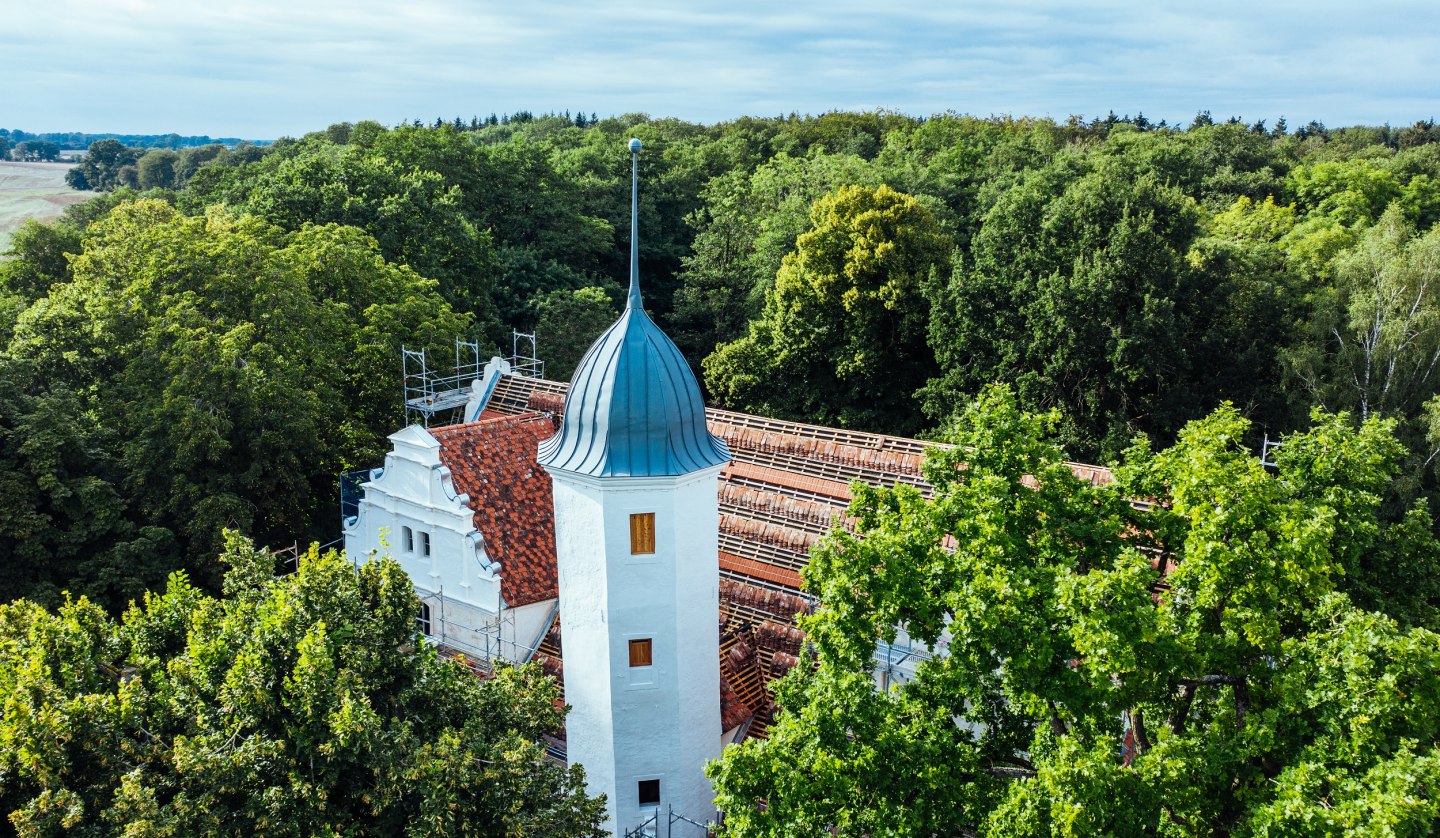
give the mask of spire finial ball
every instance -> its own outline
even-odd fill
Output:
[[[629,151],[633,154],[638,153],[642,147],[641,141],[637,138],[631,138],[628,144]]]

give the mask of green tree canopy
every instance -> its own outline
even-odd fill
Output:
[[[821,606],[802,622],[815,649],[814,667],[798,666],[777,691],[781,714],[768,739],[730,748],[712,769],[729,830],[737,836],[782,836],[825,828],[850,836],[986,835],[991,836],[1432,834],[1440,815],[1440,636],[1434,633],[1440,551],[1423,504],[1397,523],[1381,517],[1381,497],[1402,450],[1379,419],[1354,427],[1344,417],[1316,414],[1314,430],[1287,437],[1273,474],[1245,449],[1246,422],[1228,407],[1187,426],[1170,449],[1133,448],[1110,487],[1080,481],[1048,438],[1059,417],[1024,413],[1006,390],[988,390],[950,429],[951,448],[933,449],[925,471],[936,492],[929,500],[912,488],[855,489],[855,532],[836,532],[818,546],[804,575]],[[878,643],[894,641],[899,627],[934,653],[906,683],[877,691],[871,670]],[[1403,563],[1405,579],[1385,576]]]
[[[75,169],[78,173],[72,187],[108,191],[120,186],[136,186],[122,181],[122,170],[135,164],[143,152],[139,149],[129,148],[116,139],[103,139],[92,143],[87,152],[81,159]]]
[[[468,327],[437,295],[434,283],[382,260],[372,240],[353,227],[307,225],[293,233],[218,209],[202,218],[185,217],[163,201],[139,200],[121,204],[85,230],[81,252],[72,259],[69,281],[57,285],[20,315],[7,352],[31,363],[37,386],[69,391],[104,429],[122,466],[124,491],[151,523],[181,534],[188,556],[205,556],[223,526],[242,528],[278,542],[323,535],[334,493],[334,474],[380,457],[384,438],[400,422],[396,362],[401,344],[442,345]]]
[[[60,148],[58,144],[52,141],[44,140],[25,140],[15,143],[11,154],[13,158],[20,161],[35,162],[54,161],[58,159]]]
[[[138,188],[147,190],[154,188],[170,189],[176,186],[175,170],[178,158],[176,152],[166,149],[151,149],[137,160],[137,172]]]
[[[811,229],[798,237],[795,251],[784,258],[762,316],[741,339],[721,346],[704,363],[706,386],[724,404],[765,414],[838,425],[905,432],[917,430],[914,394],[935,369],[924,337],[929,310],[921,289],[947,257],[951,244],[929,211],[915,199],[882,185],[877,188],[847,186],[815,202],[811,212]]]
[[[1352,410],[1363,418],[1375,413],[1401,417],[1419,415],[1420,407],[1440,389],[1440,303],[1435,299],[1440,283],[1440,228],[1418,236],[1399,206],[1392,206],[1374,227],[1367,230],[1355,247],[1340,254],[1334,261],[1335,283],[1328,294],[1318,296],[1312,336],[1291,358],[1292,368],[1313,399],[1333,409]]]
[[[124,472],[114,453],[118,445],[113,432],[83,408],[83,401],[65,387],[45,388],[36,381],[28,363],[0,357],[0,497],[0,554],[7,558],[0,566],[0,601],[23,596],[49,606],[59,605],[62,590],[86,595],[115,613],[150,588],[162,584],[167,573],[179,564],[178,544],[170,530],[147,524],[123,489]]]
[[[605,289],[592,286],[570,291],[553,291],[538,300],[536,307],[539,313],[536,332],[539,353],[544,360],[546,377],[556,380],[568,380],[586,351],[602,332],[616,320],[620,311]]]
[[[354,567],[337,553],[302,555],[297,573],[276,579],[270,553],[232,535],[227,541],[225,599],[208,597],[180,574],[114,621],[82,597],[51,613],[25,600],[0,606],[0,752],[0,807],[19,836],[149,835],[202,836],[540,836],[544,838],[599,838],[604,803],[585,797],[582,769],[564,769],[547,760],[537,740],[563,722],[556,685],[534,667],[499,669],[485,681],[423,642],[415,623],[420,605],[404,572],[389,559]]]
[[[251,168],[208,168],[212,176],[194,179],[180,203],[187,211],[199,213],[212,203],[223,202],[241,212],[251,213],[288,230],[296,231],[308,224],[339,224],[363,229],[377,241],[384,259],[409,266],[422,276],[438,281],[441,292],[456,310],[473,315],[491,342],[500,338],[490,288],[494,256],[489,234],[476,228],[461,209],[462,192],[435,172],[402,164],[356,147],[306,143],[289,152],[272,154]],[[177,165],[177,178],[183,166],[184,157]]]
[[[1091,161],[1071,156],[1033,174],[995,204],[975,239],[969,259],[958,261],[948,281],[931,285],[930,342],[942,372],[926,391],[926,407],[937,419],[952,415],[964,400],[994,381],[1012,382],[1023,404],[1032,409],[1063,408],[1062,441],[1076,456],[1115,457],[1136,431],[1171,439],[1185,421],[1203,414],[1225,397],[1245,405],[1275,392],[1280,376],[1275,356],[1287,336],[1286,293],[1273,264],[1214,249],[1190,253],[1204,231],[1196,202],[1125,158]]]
[[[750,173],[742,169],[729,171],[710,180],[702,190],[703,206],[688,219],[697,230],[690,254],[683,258],[674,304],[668,323],[671,336],[692,359],[707,357],[719,345],[743,337],[750,322],[759,317],[785,256],[794,250],[798,237],[810,227],[812,205],[826,195],[846,185],[880,186],[881,181],[874,167],[855,156],[819,154],[799,159],[780,154]]]

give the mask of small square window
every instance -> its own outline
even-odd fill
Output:
[[[427,532],[421,532],[420,535],[422,555],[427,557],[431,555],[430,534]]]
[[[403,529],[403,546],[405,552],[414,552],[414,536],[412,528],[405,526]]]
[[[659,779],[638,780],[638,805],[643,806],[658,806],[661,800]]]
[[[417,617],[417,624],[421,632],[426,635],[431,635],[431,610],[428,604],[422,603],[420,607],[420,611]]]
[[[655,513],[638,513],[630,515],[631,554],[655,554]]]
[[[629,641],[629,667],[647,667],[653,664],[652,647],[652,639],[633,639]]]

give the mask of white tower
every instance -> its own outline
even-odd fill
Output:
[[[702,767],[720,752],[718,644],[718,473],[731,456],[723,443],[708,432],[700,389],[681,353],[644,312],[639,288],[635,182],[641,141],[632,139],[632,212],[630,292],[625,312],[590,348],[573,375],[559,433],[540,444],[539,461],[552,475],[566,697],[572,708],[567,720],[568,760],[584,765],[589,792],[607,795],[610,830],[620,836],[654,814],[673,810],[697,821],[713,815],[713,792]]]

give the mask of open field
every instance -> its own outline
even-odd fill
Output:
[[[43,221],[58,217],[67,206],[87,199],[96,193],[73,190],[64,183],[65,174],[72,166],[66,163],[29,163],[0,161],[0,253],[6,249],[11,235],[25,219],[32,218]]]

